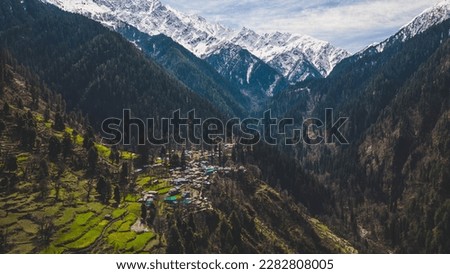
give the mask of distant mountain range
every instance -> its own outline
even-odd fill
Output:
[[[304,35],[295,35],[287,33],[275,33],[259,34],[249,29],[234,30],[217,23],[210,23],[203,18],[195,15],[187,15],[163,4],[157,0],[132,0],[128,1],[110,0],[46,0],[46,2],[54,4],[64,10],[82,14],[106,25],[115,28],[122,22],[134,27],[144,33],[151,35],[163,34],[169,37],[202,59],[210,60],[209,57],[214,56],[215,67],[223,74],[233,74],[230,80],[242,81],[249,83],[254,73],[256,57],[272,67],[279,75],[272,75],[269,85],[263,85],[268,96],[272,95],[279,86],[283,87],[281,76],[289,82],[297,82],[313,77],[326,77],[338,62],[350,55],[347,51],[337,48],[326,42]],[[228,59],[231,52],[240,52],[241,49],[249,51],[245,58],[249,63],[240,62],[242,72],[224,71],[226,64],[217,64],[218,59]],[[218,57],[221,53],[229,56]],[[238,77],[241,73],[246,77]],[[240,87],[245,91],[245,87]]]
[[[165,68],[189,88],[204,97],[223,112],[231,115],[244,116],[249,113],[259,112],[270,98],[296,83],[311,79],[328,77],[337,64],[349,57],[349,62],[355,62],[364,56],[381,53],[387,48],[396,46],[410,39],[450,17],[449,12],[450,0],[442,1],[420,14],[393,36],[379,43],[371,45],[352,56],[347,51],[334,47],[330,43],[307,36],[276,32],[264,34],[259,34],[245,27],[240,30],[234,30],[217,23],[212,23],[197,15],[188,15],[163,4],[158,0],[42,0],[55,5],[64,10],[81,14],[97,21],[117,31]]]

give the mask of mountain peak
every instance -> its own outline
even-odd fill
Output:
[[[136,28],[140,31],[151,35],[164,34],[183,46],[199,57],[204,59],[231,43],[245,49],[268,64],[289,79],[304,79],[311,75],[300,75],[304,70],[298,69],[298,64],[306,59],[311,64],[320,72],[321,76],[327,76],[338,62],[350,54],[344,50],[336,48],[324,41],[317,40],[307,36],[278,32],[270,33],[261,35],[254,31],[245,27],[240,30],[233,30],[217,23],[212,23],[199,16],[186,14],[163,4],[158,0],[132,0],[128,1],[116,0],[42,0],[56,5],[65,10],[82,14],[111,27],[115,28],[120,22],[124,22]]]
[[[402,27],[400,31],[405,33],[404,39],[410,38],[426,30],[430,27],[437,24],[441,23],[446,20],[450,18],[450,0],[445,0],[435,4],[435,5],[425,10],[417,16],[410,22]]]
[[[449,6],[450,4],[450,0],[444,0],[439,2],[434,6]]]
[[[419,34],[422,33],[431,27],[441,23],[450,18],[450,0],[445,0],[437,3],[433,6],[425,10],[405,25],[394,35],[382,42],[373,44],[356,54],[359,55],[363,54],[368,51],[382,52],[387,47],[394,43],[399,42],[403,42],[410,39]]]
[[[163,4],[158,0],[129,0],[125,1],[121,0],[92,0],[92,2],[97,4],[102,5],[108,6],[114,8],[120,8],[124,10],[135,11],[141,11],[143,10],[152,12],[153,11],[163,6]],[[86,2],[90,2],[87,0],[83,1]]]

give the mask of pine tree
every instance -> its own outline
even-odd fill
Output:
[[[37,135],[36,128],[34,125],[30,126],[31,125],[25,125],[25,127],[22,131],[21,138],[21,144],[23,148],[28,149],[32,149],[34,146],[36,139]]]
[[[62,142],[62,153],[64,160],[72,154],[73,147],[72,140],[69,134],[67,133],[65,133]]]
[[[160,150],[160,158],[164,160],[166,157],[167,151],[165,147],[166,146],[162,146]]]
[[[114,189],[114,199],[117,205],[119,205],[121,200],[121,196],[119,187],[117,185]]]
[[[6,170],[13,172],[17,170],[18,166],[17,161],[17,157],[15,155],[11,155],[9,156],[8,156],[5,167],[6,167]]]
[[[95,144],[93,143],[95,139],[93,128],[90,126],[89,126],[86,131],[86,132],[83,137],[83,146],[87,151]]]
[[[65,127],[62,115],[58,112],[55,115],[55,121],[53,127],[54,130],[59,131],[64,131],[65,129]]]
[[[147,146],[145,145],[138,145],[137,148],[137,153],[139,156],[137,163],[138,161],[139,166],[143,166],[148,164],[149,154],[149,150]]]
[[[6,125],[4,121],[2,120],[0,120],[0,136],[6,128]]]
[[[44,121],[47,122],[50,120],[50,110],[48,104],[44,112]]]
[[[8,103],[6,101],[3,106],[3,110],[2,110],[4,115],[6,116],[10,115],[10,107]]]
[[[183,169],[185,169],[187,164],[186,161],[186,151],[183,149],[180,160],[180,164]]]
[[[35,86],[32,86],[31,91],[32,98],[31,109],[36,110],[38,109],[39,105],[40,90]]]
[[[54,136],[51,136],[49,140],[48,152],[49,158],[53,161],[57,161],[59,155],[61,151],[61,145],[59,140]]]
[[[146,222],[147,216],[147,208],[145,204],[143,202],[141,205],[141,218],[142,222]]]
[[[72,136],[70,137],[72,137],[72,141],[73,143],[77,143],[78,131],[74,129],[72,132]]]
[[[236,146],[233,146],[232,151],[232,156],[231,154],[232,161],[236,163],[237,161],[237,151]]]
[[[43,179],[48,177],[49,175],[49,170],[48,163],[46,159],[42,159],[39,164],[39,168],[38,179]]]
[[[222,143],[219,143],[218,146],[218,157],[219,165],[223,167],[224,165],[223,156],[222,147]]]
[[[114,146],[111,148],[111,152],[109,158],[112,162],[118,164],[120,160],[120,154],[116,146]]]
[[[18,97],[20,98],[16,98],[17,102],[17,107],[22,110],[24,109],[24,104],[22,98]]]
[[[109,181],[107,180],[102,176],[97,180],[97,184],[96,189],[99,194],[99,198],[100,200],[103,204],[107,204],[109,200],[111,197],[111,185]]]
[[[97,149],[93,146],[89,149],[88,154],[88,161],[89,171],[93,174],[95,173],[97,165],[98,158],[98,154]]]
[[[180,158],[178,154],[176,153],[173,155],[172,156],[170,160],[170,165],[172,168],[179,167],[180,165]]]
[[[120,175],[119,184],[123,187],[124,187],[128,185],[129,172],[128,163],[123,161]]]

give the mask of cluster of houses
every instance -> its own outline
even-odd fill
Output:
[[[211,176],[219,171],[224,173],[224,169],[216,166],[208,165],[208,161],[190,161],[184,169],[180,167],[170,170],[172,188],[167,195],[165,201],[170,204],[180,204],[193,206],[199,209],[206,209],[212,207],[207,197],[204,196],[204,190],[210,187],[211,183]]]
[[[138,201],[145,203],[146,207],[150,209],[154,206],[155,200],[162,201],[172,206],[185,206],[194,207],[200,210],[204,210],[211,208],[211,204],[207,197],[206,198],[203,191],[210,187],[212,182],[211,178],[214,174],[225,175],[241,170],[245,171],[244,167],[235,168],[212,165],[210,161],[200,160],[193,160],[192,153],[191,151],[185,151],[186,155],[189,160],[184,168],[180,167],[174,168],[169,170],[170,174],[170,182],[172,187],[166,194],[161,197],[158,197],[158,191],[146,191],[142,193],[142,198]],[[160,164],[149,166],[148,167],[154,168],[162,165]],[[137,173],[142,172],[142,170],[136,170]]]
[[[158,196],[158,192],[156,191],[145,191],[143,192],[142,193],[142,198],[139,199],[138,202],[141,202],[145,204],[147,208],[150,208],[154,206],[154,202],[155,200]]]

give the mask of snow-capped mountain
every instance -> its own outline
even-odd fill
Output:
[[[361,55],[365,52],[378,53],[384,51],[385,48],[399,42],[404,42],[425,31],[431,27],[435,25],[439,24],[450,18],[450,0],[445,0],[440,2],[439,2],[432,7],[423,11],[420,15],[416,16],[413,20],[404,26],[394,35],[382,42],[377,44],[371,45],[357,54],[357,55]]]
[[[276,69],[286,77],[290,81],[296,81],[303,80],[308,76],[313,76],[317,77],[314,72],[306,70],[302,72],[302,69],[313,68],[323,76],[327,76],[338,62],[350,55],[346,50],[336,48],[329,43],[305,35],[301,36],[285,33],[278,32],[260,35],[250,29],[244,28],[238,34],[233,37],[232,42],[246,49]],[[299,69],[299,64],[302,65]]]
[[[41,0],[55,5],[64,10],[82,14],[111,27],[115,27],[121,21],[130,25],[145,33],[152,35],[163,34],[169,37],[189,50],[199,57],[204,59],[220,51],[224,47],[228,47],[231,43],[245,49],[271,66],[289,80],[293,82],[305,79],[309,77],[326,77],[338,62],[350,55],[346,50],[336,48],[329,43],[306,36],[293,35],[288,33],[279,33],[259,34],[246,28],[239,30],[230,29],[220,24],[209,22],[197,15],[187,15],[163,4],[158,0]]]

